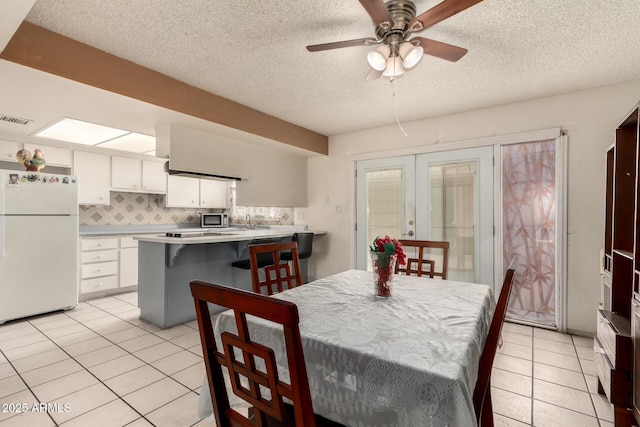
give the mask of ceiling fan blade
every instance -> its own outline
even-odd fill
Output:
[[[367,75],[365,80],[368,81],[375,80],[381,77],[382,74],[384,70],[380,70],[380,71],[374,69],[370,69]]]
[[[408,32],[420,32],[478,3],[483,0],[445,0],[411,20],[408,25]]]
[[[455,62],[462,58],[468,51],[467,49],[445,43],[422,37],[414,37],[409,41],[414,43],[417,42],[424,50],[424,54],[434,56],[448,61]]]
[[[305,48],[310,52],[322,51],[340,48],[356,46],[367,46],[381,43],[381,40],[377,40],[376,38],[371,37],[365,38],[350,40],[335,42],[320,44],[310,45]]]
[[[375,25],[385,28],[389,28],[393,26],[394,22],[392,17],[383,1],[384,0],[359,0],[362,5],[371,17]]]

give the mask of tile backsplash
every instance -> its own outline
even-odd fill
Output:
[[[130,193],[120,192],[110,192],[110,206],[80,205],[79,212],[79,219],[80,225],[151,225],[180,224],[199,224],[198,212],[214,212],[216,209],[170,208],[165,207],[165,195],[157,194]],[[294,221],[294,208],[245,207],[234,207],[229,210],[231,223],[242,224],[246,222],[246,215],[250,214],[252,222],[259,221],[263,224],[273,224],[292,225]]]

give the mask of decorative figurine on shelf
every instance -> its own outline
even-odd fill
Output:
[[[28,150],[22,149],[17,152],[16,157],[17,161],[25,167],[26,171],[30,171],[39,172],[45,167],[46,163],[44,158],[40,149],[35,149],[33,157]]]

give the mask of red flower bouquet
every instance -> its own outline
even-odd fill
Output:
[[[384,238],[378,237],[375,239],[370,247],[370,252],[374,276],[375,295],[381,297],[387,297],[391,296],[392,285],[392,281],[395,269],[396,262],[402,265],[406,265],[406,256],[400,243],[395,239],[385,236]]]

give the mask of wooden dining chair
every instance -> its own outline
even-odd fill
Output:
[[[417,248],[418,253],[416,258],[412,258],[407,255],[406,266],[402,267],[396,264],[396,273],[403,273],[407,275],[414,274],[418,276],[440,277],[445,281],[447,277],[449,242],[443,241],[411,240],[399,240],[399,243],[405,248]],[[436,261],[424,257],[430,254],[426,253],[429,249],[433,249],[442,250],[443,261],[440,271],[436,271]]]
[[[493,413],[491,397],[491,389],[490,381],[493,364],[499,341],[501,331],[504,321],[517,263],[517,258],[513,258],[506,272],[500,294],[493,315],[488,334],[481,356],[479,363],[479,372],[473,395],[473,400],[476,418],[479,426],[484,427],[493,427]]]
[[[270,426],[321,427],[337,427],[341,425],[314,414],[310,393],[299,326],[298,307],[293,303],[230,287],[199,281],[191,281],[190,286],[195,305],[207,376],[215,420],[218,427],[263,427]],[[248,330],[247,315],[258,317],[281,325],[288,359],[289,383],[283,382],[279,377],[273,349],[252,341]],[[220,333],[221,348],[217,348],[208,303],[212,303],[233,310],[238,334],[227,332]],[[249,416],[245,416],[231,407],[223,373],[222,366],[227,368],[233,393],[251,405]],[[256,360],[264,363],[264,368],[256,368]],[[284,398],[289,399],[292,403],[284,403]],[[271,393],[265,395],[264,390]]]
[[[303,280],[299,260],[297,243],[293,241],[276,243],[255,245],[249,245],[249,258],[251,269],[253,291],[257,293],[262,293],[262,289],[266,289],[267,295],[272,295],[277,292],[296,287],[303,284]],[[260,276],[260,259],[267,257],[272,260],[272,264],[264,266],[264,280]],[[282,251],[290,254],[290,260],[283,260],[281,256]]]

